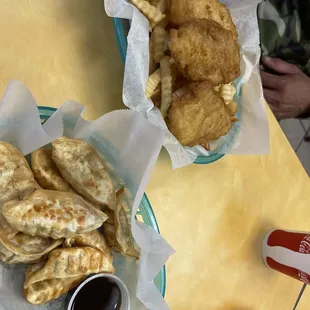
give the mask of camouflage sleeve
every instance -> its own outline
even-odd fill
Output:
[[[260,31],[261,47],[263,55],[268,55],[272,57],[278,57],[286,61],[297,64],[302,70],[310,75],[310,0],[266,0],[261,3],[258,8],[258,20]]]

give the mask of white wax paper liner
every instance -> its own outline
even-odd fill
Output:
[[[222,2],[229,8],[238,32],[241,57],[241,76],[236,82],[238,93],[237,97],[239,110],[237,115],[239,122],[235,123],[229,133],[211,144],[212,150],[218,153],[229,154],[265,154],[269,152],[269,137],[268,126],[259,71],[260,50],[259,45],[259,33],[256,14],[256,10],[259,0],[226,0]],[[127,40],[128,44],[125,67],[123,91],[123,103],[130,108],[139,112],[152,123],[164,131],[165,137],[164,145],[170,155],[173,168],[181,167],[193,163],[198,156],[206,156],[210,155],[201,145],[191,148],[182,146],[169,131],[159,111],[145,95],[145,89],[149,68],[149,28],[147,19],[134,7],[125,0],[105,0],[105,8],[108,15],[114,17],[131,19],[130,29]]]
[[[174,251],[168,243],[153,229],[136,221],[135,216],[140,202],[163,142],[163,133],[144,119],[139,113],[127,110],[111,112],[92,122],[84,120],[81,116],[84,109],[81,104],[71,101],[65,102],[42,127],[36,103],[28,89],[21,82],[13,81],[9,85],[0,105],[0,139],[12,143],[25,155],[51,142],[63,134],[72,137],[85,139],[92,143],[106,160],[109,167],[113,169],[113,173],[119,176],[124,182],[131,195],[133,203],[131,210],[131,224],[133,236],[141,249],[141,257],[137,269],[135,260],[118,256],[115,261],[118,275],[128,284],[134,309],[164,309],[169,309],[153,282],[154,278]],[[64,309],[64,298],[43,306],[35,307],[27,303],[22,296],[23,277],[24,267],[8,267],[0,264],[0,309],[10,310],[51,309]],[[137,300],[136,296],[143,302],[144,306]]]

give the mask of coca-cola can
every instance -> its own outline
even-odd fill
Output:
[[[263,242],[262,251],[262,257],[265,264],[269,267],[275,270],[308,284],[310,284],[310,233],[285,230],[273,230],[267,234]]]

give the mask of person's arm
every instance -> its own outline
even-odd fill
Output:
[[[270,107],[278,119],[310,116],[310,78],[305,74],[295,65],[287,63],[278,58],[262,57],[262,65],[276,73],[273,74],[261,71],[261,75],[265,98]]]

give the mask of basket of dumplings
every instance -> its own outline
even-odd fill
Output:
[[[109,16],[118,17],[113,19],[122,56],[127,51],[123,94],[124,102],[128,107],[139,111],[154,124],[166,132],[165,146],[170,154],[174,168],[194,162],[199,163],[211,163],[227,153],[244,153],[244,147],[247,131],[245,127],[250,126],[255,132],[256,120],[260,120],[264,133],[261,137],[265,139],[265,122],[266,118],[259,76],[251,77],[257,79],[257,97],[253,100],[246,91],[251,74],[258,74],[257,60],[260,54],[258,43],[258,30],[252,17],[258,1],[239,1],[233,9],[247,7],[247,10],[234,11],[234,20],[242,20],[236,27],[228,7],[218,0],[129,0],[127,4],[125,0],[105,0],[106,10]],[[268,140],[257,146],[247,145],[246,153],[264,153]],[[247,21],[254,24],[253,33],[247,37],[245,25]],[[250,116],[242,113],[244,103],[251,111]],[[123,22],[119,17],[131,18],[130,26]],[[253,38],[257,41],[250,48],[246,47]],[[128,4],[132,4],[135,8],[130,15]],[[235,1],[222,1],[233,5]],[[125,34],[127,29],[129,33],[126,40]],[[149,60],[142,55],[149,54]],[[137,74],[142,67],[143,73]],[[252,58],[247,59],[247,52]],[[141,86],[138,93],[138,82]],[[133,12],[137,9],[141,14]],[[241,73],[242,67],[247,69]],[[238,41],[238,31],[241,36]],[[138,65],[140,61],[144,66]],[[240,128],[245,132],[240,133]]]
[[[23,287],[23,295],[28,302],[35,305],[45,304],[65,294],[85,280],[90,274],[103,273],[114,273],[112,250],[120,253],[124,256],[139,260],[139,251],[132,237],[125,207],[126,203],[124,199],[124,186],[116,189],[103,161],[93,146],[83,140],[61,137],[53,142],[51,146],[38,149],[31,154],[31,169],[26,160],[19,150],[9,143],[0,141],[0,204],[0,261],[6,265],[29,264],[25,272],[25,279]]]

